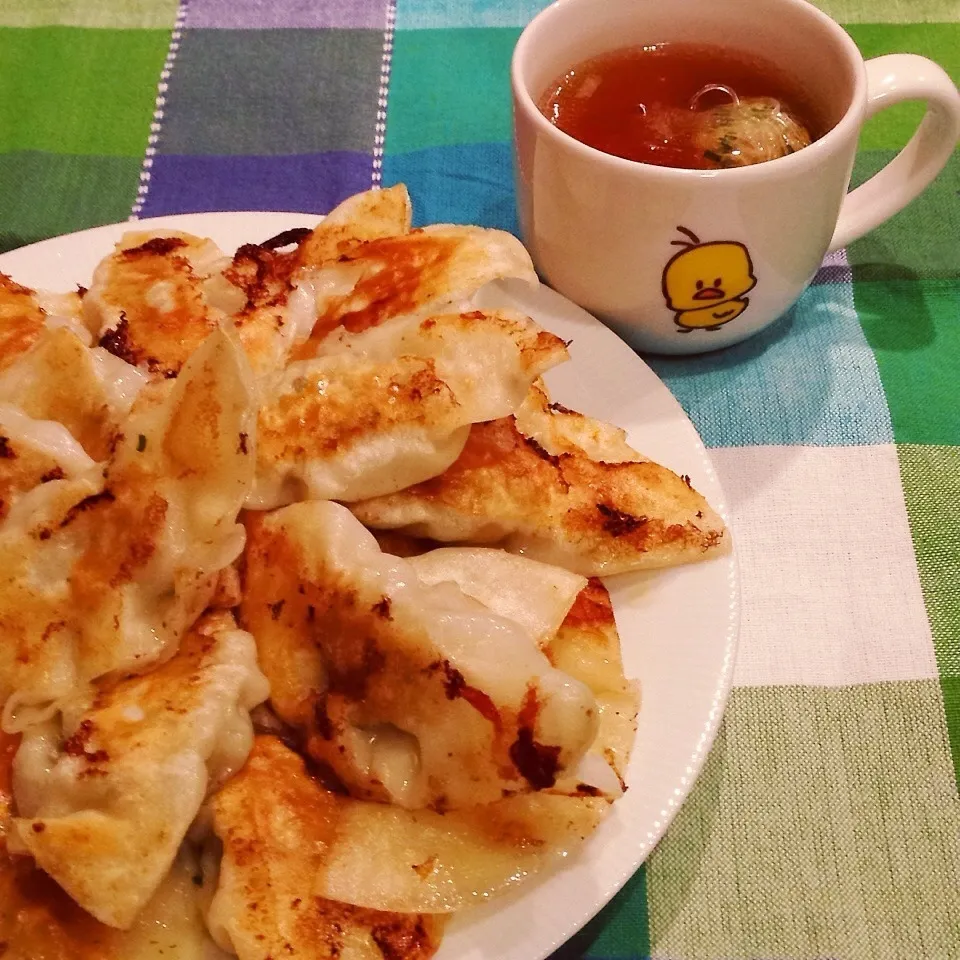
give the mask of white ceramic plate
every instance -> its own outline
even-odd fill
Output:
[[[715,736],[730,687],[738,631],[739,596],[734,554],[676,569],[609,579],[627,674],[640,680],[642,697],[636,748],[627,774],[628,791],[596,834],[561,868],[520,887],[514,894],[480,905],[457,918],[445,938],[437,960],[542,960],[583,926],[613,897],[655,847],[691,788]],[[533,292],[524,285],[505,283],[483,292],[483,299],[505,300],[571,343],[572,360],[546,377],[555,399],[573,408],[624,427],[634,448],[680,473],[686,473],[717,510],[727,518],[722,490],[695,429],[663,383],[622,340],[591,316],[545,286]],[[0,256],[0,269],[25,285],[57,290],[89,282],[94,267],[131,224],[116,224],[46,241]],[[241,243],[263,241],[287,228],[315,225],[317,216],[261,212],[196,214],[141,221],[135,228],[173,227],[209,237],[231,253]]]

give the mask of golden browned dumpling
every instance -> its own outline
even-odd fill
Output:
[[[379,190],[369,190],[350,197],[335,208],[299,244],[295,259],[298,266],[317,267],[337,258],[356,243],[406,234],[410,232],[412,213],[411,203],[406,187],[402,184]]]
[[[311,274],[317,294],[317,320],[309,340],[294,351],[295,358],[312,357],[316,345],[339,326],[355,334],[400,315],[439,313],[451,305],[457,308],[489,281],[504,277],[518,277],[533,283],[538,281],[528,254],[520,242],[509,233],[469,226],[438,225],[411,231],[406,234],[340,245],[338,258],[319,267]]]
[[[263,509],[302,499],[333,499],[352,501],[394,492],[443,472],[459,455],[467,438],[469,425],[509,414],[518,408],[535,378],[568,356],[564,343],[521,315],[473,312],[425,318],[397,317],[357,335],[340,330],[323,342],[316,358],[290,364],[282,375],[262,384],[256,488],[247,506]]]
[[[350,505],[354,513],[368,527],[394,530],[446,542],[497,543],[508,549],[591,576],[673,565],[699,559],[722,547],[725,529],[722,521],[687,479],[635,453],[626,445],[622,431],[551,403],[541,387],[535,387],[516,416],[474,425],[460,458],[442,475],[389,496]]]
[[[267,696],[267,684],[257,667],[253,637],[237,628],[228,614],[214,614],[200,621],[183,639],[175,656],[145,675],[98,683],[92,690],[62,703],[63,721],[32,726],[25,734],[14,761],[14,788],[19,817],[12,821],[9,842],[20,852],[26,852],[83,907],[105,925],[128,929],[159,887],[210,786],[217,785],[242,766],[253,739],[249,711]]]
[[[226,334],[216,331],[192,357],[178,381],[161,383],[158,393],[142,395],[113,457],[103,468],[73,479],[51,480],[19,498],[0,527],[0,694],[6,727],[22,729],[34,713],[55,710],[57,701],[90,680],[118,669],[140,671],[170,649],[203,609],[217,584],[218,572],[231,563],[243,547],[243,530],[235,520],[253,480],[255,420],[249,373],[242,351]]]
[[[422,921],[424,930],[411,939],[411,947],[434,943],[438,928],[419,915],[447,914],[482,901],[561,861],[590,836],[610,807],[608,801],[592,798],[530,794],[445,814],[364,801],[331,792],[307,773],[302,759],[274,737],[259,736],[245,767],[214,800],[214,829],[225,849],[218,891],[209,914],[211,930],[222,945],[228,935],[240,950],[235,931],[241,931],[244,938],[285,936],[291,943],[298,928],[297,911],[318,896],[337,903],[320,907],[336,915],[337,904],[407,915],[408,930]],[[263,888],[265,879],[276,885],[276,893],[266,890],[262,917],[239,909],[248,882]]]
[[[328,502],[300,503],[250,520],[245,558],[246,582],[241,621],[257,638],[261,664],[271,684],[273,706],[282,719],[304,732],[311,756],[329,765],[355,795],[416,807],[455,808],[487,802],[505,795],[548,788],[576,765],[595,739],[598,721],[594,699],[587,686],[553,668],[534,640],[519,624],[496,615],[451,583],[423,584],[410,563],[382,553],[371,535],[340,505]]]

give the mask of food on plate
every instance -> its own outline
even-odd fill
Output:
[[[197,855],[183,846],[168,874],[129,930],[122,931],[100,923],[78,905],[28,857],[10,855],[5,844],[12,814],[12,766],[20,738],[0,732],[0,941],[4,946],[3,960],[161,960],[165,957],[175,957],[179,960],[226,960],[229,955],[218,951],[203,922],[198,883],[200,868]]]
[[[424,585],[408,562],[382,553],[373,536],[342,506],[329,501],[295,504],[250,522],[245,561],[246,591],[240,608],[242,621],[258,639],[260,661],[271,685],[273,705],[281,719],[303,732],[308,755],[329,765],[353,795],[416,808],[427,806],[441,810],[488,802],[506,795],[551,787],[577,764],[595,738],[598,719],[594,699],[587,686],[554,669],[527,632],[466,595],[452,582]]]
[[[569,358],[566,342],[497,300],[493,279],[538,281],[519,241],[503,232],[446,224],[412,230],[409,195],[400,186],[352,196],[312,230],[294,229],[227,254],[206,238],[175,231],[134,231],[99,263],[89,289],[61,295],[31,290],[0,274],[0,953],[18,960],[277,957],[425,960],[439,949],[447,918],[575,855],[626,790],[640,692],[625,675],[612,604],[599,575],[699,560],[724,544],[723,523],[684,478],[634,453],[622,431],[551,402],[540,377]]]
[[[253,740],[249,712],[267,697],[268,686],[257,666],[254,638],[237,627],[228,613],[202,617],[182,640],[175,655],[148,674],[103,682],[61,704],[60,720],[34,725],[25,732],[14,763],[14,794],[19,815],[12,820],[7,842],[13,852],[26,853],[79,904],[104,924],[127,930],[161,884],[210,787],[219,785],[242,766]]]
[[[60,423],[34,419],[12,404],[0,403],[0,522],[4,519],[20,496],[49,481],[66,478],[75,479],[90,471],[96,465],[68,430]]]
[[[236,915],[237,892],[259,876],[277,882],[286,875],[298,876],[298,894],[306,905],[312,896],[369,910],[434,917],[447,915],[522,883],[524,879],[563,859],[592,833],[610,807],[605,799],[529,794],[443,814],[356,799],[331,790],[308,772],[303,759],[275,737],[259,736],[245,768],[214,799],[213,829],[225,848],[209,916],[218,943],[218,916],[225,925],[249,928],[265,918]],[[289,914],[281,888],[275,909]],[[270,839],[286,833],[286,842]],[[269,897],[265,909],[273,908]]]
[[[85,317],[99,344],[113,354],[146,371],[164,377],[175,377],[192,354],[215,329],[223,313],[210,299],[224,284],[222,273],[228,261],[212,241],[177,232],[146,233],[138,231],[126,234],[113,253],[99,264],[83,300]],[[237,309],[243,303],[240,291],[236,290]]]
[[[298,244],[295,258],[297,263],[305,266],[318,265],[335,260],[357,243],[409,234],[412,222],[412,205],[406,188],[401,184],[380,190],[365,191],[347,199],[332,211]]]
[[[535,385],[515,415],[473,426],[463,451],[455,463],[441,475],[396,493],[350,505],[355,515],[368,527],[393,530],[440,541],[495,544],[588,576],[609,575],[633,570],[669,566],[694,560],[723,547],[724,523],[685,477],[639,455],[626,444],[623,432],[551,402],[542,385]]]
[[[442,921],[435,916],[375,910],[325,898],[317,892],[318,880],[331,848],[339,847],[340,807],[352,802],[325,789],[306,773],[302,759],[273,738],[259,737],[247,766],[213,800],[213,827],[224,849],[208,914],[209,927],[218,944],[244,960],[260,960],[287,955],[326,958],[350,957],[359,960],[399,957],[424,960],[436,952],[442,932]]]
[[[93,460],[102,461],[109,457],[121,431],[120,427],[147,379],[139,370],[120,360],[101,348],[90,349],[73,328],[57,327],[43,333],[32,348],[20,356],[0,373],[0,402],[13,403],[33,419],[55,421],[64,425]]]
[[[324,340],[315,359],[290,363],[282,375],[263,385],[258,427],[257,483],[247,506],[273,507],[303,499],[359,500],[392,493],[444,472],[462,451],[470,426],[517,410],[534,378],[568,356],[563,342],[524,317],[473,311],[427,318],[396,318],[356,335],[342,330]]]
[[[443,547],[411,555],[410,563],[421,582],[431,584],[449,581],[456,583],[465,594],[482,603],[499,615],[518,622],[540,646],[544,645],[556,634],[578,595],[587,585],[586,579],[561,568],[489,547]],[[380,545],[388,553],[395,552]]]
[[[20,729],[36,714],[57,710],[57,700],[75,692],[87,682],[117,670],[139,671],[170,652],[210,600],[220,571],[234,560],[243,546],[243,528],[235,521],[253,480],[255,413],[244,354],[225,333],[216,331],[190,359],[177,381],[161,383],[159,394],[144,393],[126,421],[123,437],[110,461],[75,479],[52,480],[21,496],[0,524],[0,616],[4,642],[0,646],[0,696],[5,702],[2,715],[6,729]]]
[[[395,317],[420,313],[426,317],[469,302],[469,298],[490,281],[511,276],[534,283],[537,279],[529,256],[519,240],[501,231],[469,226],[437,225],[394,236],[338,243],[338,258],[319,264],[312,277],[317,293],[317,319],[309,338],[293,353],[298,359],[313,356],[316,346],[338,327],[355,334]]]

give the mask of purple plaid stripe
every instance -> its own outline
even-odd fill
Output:
[[[384,23],[385,7],[383,0],[190,0],[186,22],[187,28],[267,29],[278,28],[361,28],[381,29]]]

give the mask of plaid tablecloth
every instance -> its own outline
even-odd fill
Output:
[[[830,261],[796,308],[760,336],[714,356],[653,362],[707,441],[732,505],[742,563],[743,625],[734,691],[719,739],[691,798],[646,866],[607,910],[560,952],[564,958],[878,958],[960,958],[960,154],[934,186],[904,213]],[[521,28],[542,4],[533,0],[267,0],[0,0],[0,245],[3,249],[128,216],[207,210],[264,209],[324,212],[340,199],[373,183],[408,183],[420,222],[459,221],[514,229],[507,62]],[[845,25],[866,56],[907,50],[932,56],[960,79],[959,0],[822,0],[821,6]],[[920,108],[905,106],[881,114],[864,132],[856,179],[876,171],[908,137]]]

